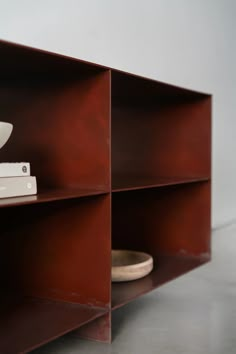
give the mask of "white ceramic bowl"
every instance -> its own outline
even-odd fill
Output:
[[[13,125],[10,123],[4,122],[0,122],[0,148],[2,148],[8,140],[11,134],[13,129]]]
[[[112,281],[115,282],[129,281],[138,279],[143,277],[147,275],[152,271],[153,267],[153,260],[152,256],[146,253],[127,250],[112,250]]]

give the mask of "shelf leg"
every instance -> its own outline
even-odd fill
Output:
[[[73,332],[73,335],[78,336],[81,338],[86,339],[102,342],[109,343],[111,343],[111,312],[108,312],[110,313],[103,315],[105,316],[100,317],[89,323],[85,325],[79,329]]]

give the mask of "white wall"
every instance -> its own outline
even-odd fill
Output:
[[[0,38],[21,43],[77,57],[143,75],[149,77],[199,90],[213,93],[213,219],[213,225],[218,226],[236,219],[236,130],[236,72],[235,68],[236,58],[236,0],[99,0],[95,1],[83,0],[42,0],[38,1],[26,0],[0,0]]]

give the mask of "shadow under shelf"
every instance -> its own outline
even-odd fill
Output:
[[[183,184],[201,182],[208,181],[210,180],[209,176],[204,176],[182,177],[147,177],[137,176],[123,175],[121,176],[113,176],[112,189],[113,192],[119,192],[131,190],[145,189],[159,187]]]

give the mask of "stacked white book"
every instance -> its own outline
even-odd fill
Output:
[[[24,162],[18,163],[0,163],[0,198],[4,198],[20,196],[33,195],[37,193],[37,188],[36,177],[30,175],[30,163]]]

